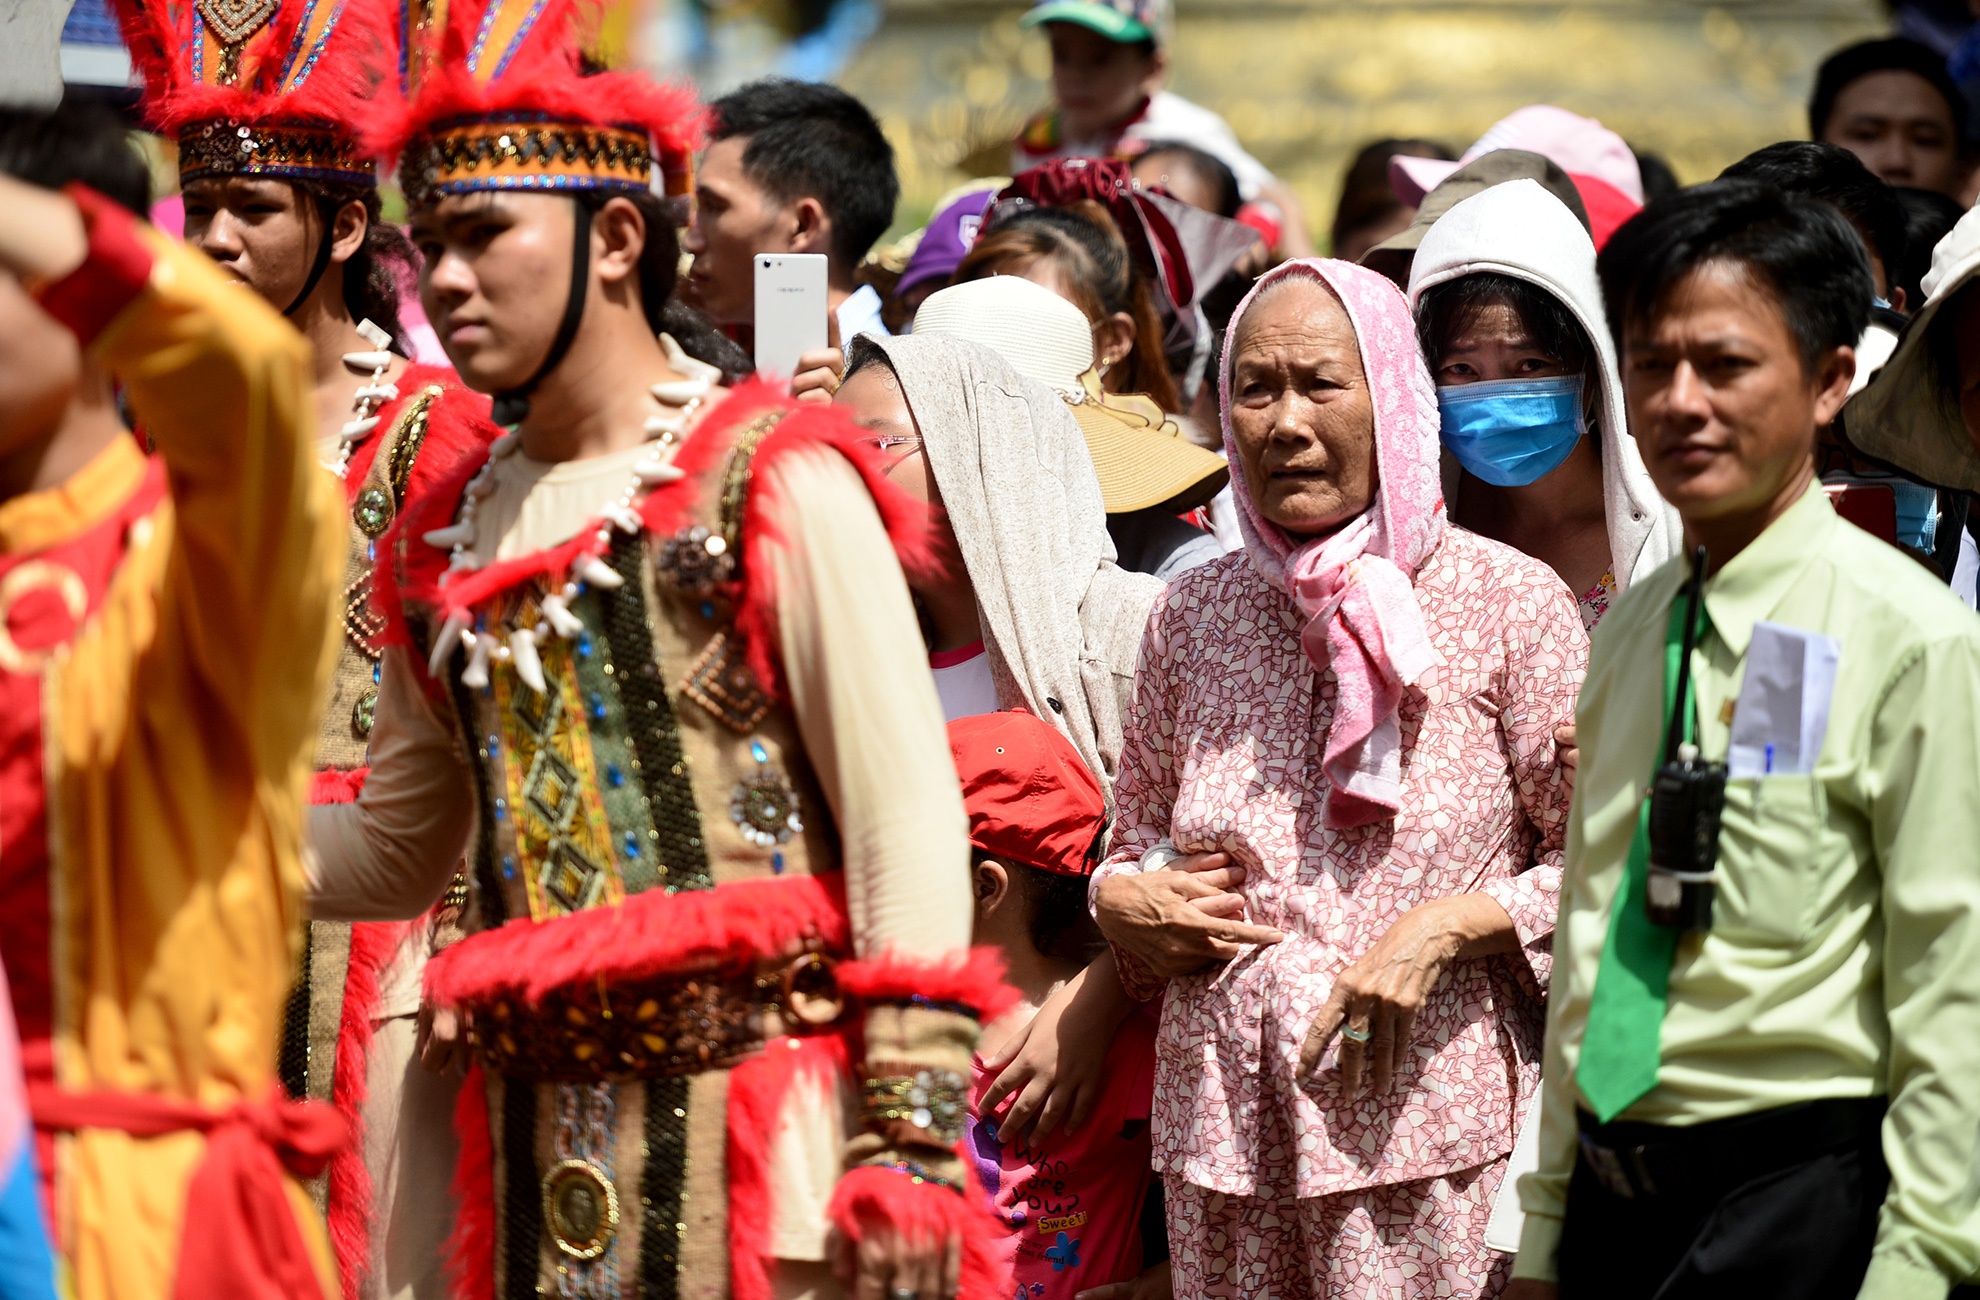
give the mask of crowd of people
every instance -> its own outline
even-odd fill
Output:
[[[909,1300],[1931,1298],[1980,1281],[1980,217],[1963,64],[1904,36],[1846,47],[1816,72],[1807,140],[1771,144],[1690,188],[1597,121],[1549,104],[1514,111],[1468,147],[1385,139],[1360,153],[1321,258],[1298,200],[1213,113],[1162,88],[1174,38],[1166,0],[1037,0],[1023,20],[1051,44],[1053,103],[1012,141],[1011,171],[948,195],[921,232],[883,247],[900,196],[891,145],[869,110],[834,86],[771,78],[712,100],[592,61],[590,10],[569,0],[178,6],[119,0],[149,128],[176,144],[180,206],[167,215],[122,119],[83,102],[0,113],[0,1297]],[[822,254],[826,346],[758,374],[756,267],[765,254]],[[381,176],[404,196],[406,224],[385,222]]]

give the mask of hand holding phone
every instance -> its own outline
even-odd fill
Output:
[[[788,382],[798,373],[800,357],[826,349],[829,345],[830,315],[827,292],[828,258],[822,254],[757,254],[754,258],[755,360],[758,375]]]

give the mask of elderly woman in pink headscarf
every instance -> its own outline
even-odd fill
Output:
[[[1510,548],[1447,524],[1438,482],[1438,409],[1405,302],[1387,280],[1343,261],[1298,261],[1265,276],[1233,317],[1223,370],[1224,432],[1246,547],[1171,584],[1151,615],[1123,752],[1113,853],[1096,874],[1093,905],[1130,993],[1151,998],[1164,987],[1153,1120],[1155,1163],[1165,1185],[1177,1296],[1479,1297],[1500,1291],[1511,1261],[1485,1246],[1485,1229],[1526,1102],[1536,1088],[1570,782],[1552,734],[1570,719],[1588,648],[1574,599],[1551,569]]]

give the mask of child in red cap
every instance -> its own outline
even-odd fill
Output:
[[[1017,1300],[1122,1300],[1169,1296],[1158,1186],[1152,1179],[1149,1123],[1156,1019],[1143,1007],[1121,1027],[1107,1052],[1104,1092],[1088,1117],[1072,1131],[1003,1133],[999,1113],[982,1114],[979,1101],[995,1079],[982,1060],[1025,1026],[1055,989],[1080,972],[1102,944],[1086,905],[1088,877],[1098,861],[1107,814],[1100,787],[1070,742],[1051,726],[1024,712],[1000,712],[957,719],[948,728],[970,826],[976,907],[973,943],[996,945],[1007,959],[1009,983],[1023,994],[1021,1005],[984,1029],[973,1064],[971,1147],[977,1176],[1007,1232],[1005,1247]],[[1144,1244],[1143,1223],[1156,1228]]]

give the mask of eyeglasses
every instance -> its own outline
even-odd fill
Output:
[[[875,434],[860,437],[856,441],[872,447],[883,456],[896,452],[895,464],[923,450],[922,438],[913,435]]]

